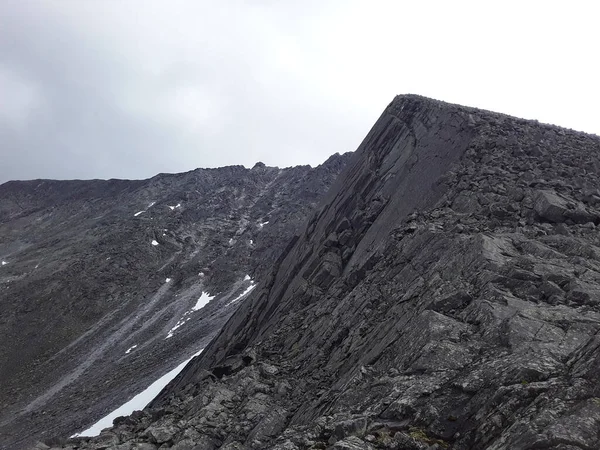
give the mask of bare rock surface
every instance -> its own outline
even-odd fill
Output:
[[[195,444],[201,449],[469,449],[512,450],[517,449],[590,450],[600,448],[600,241],[596,228],[600,221],[600,138],[539,123],[409,95],[397,97],[384,112],[296,240],[283,252],[270,273],[231,317],[210,345],[142,412],[105,431],[100,438],[63,442],[61,448],[90,449],[117,436],[119,441],[105,448],[130,448],[147,443],[164,449]],[[158,442],[152,429],[168,429],[166,441]]]

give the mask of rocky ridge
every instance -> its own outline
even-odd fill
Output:
[[[304,166],[281,169],[259,163],[250,170],[241,166],[196,170],[182,174],[162,174],[148,180],[68,181],[41,180],[6,183],[0,186],[0,287],[0,407],[0,448],[21,448],[33,439],[45,439],[82,430],[202,348],[208,343],[250,290],[266,273],[344,166],[349,155],[335,155],[319,167]],[[212,300],[201,309],[197,299]]]
[[[239,308],[203,353],[192,361],[146,410],[118,420],[98,438],[69,441],[58,447],[76,449],[286,449],[517,449],[590,450],[600,448],[600,244],[596,228],[600,223],[600,137],[411,95],[397,97],[381,116],[297,239],[285,250],[270,273]]]

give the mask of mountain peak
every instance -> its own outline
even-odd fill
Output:
[[[530,449],[600,448],[600,385],[597,377],[600,366],[600,242],[596,228],[600,223],[600,138],[518,118],[411,95],[397,96],[381,115],[327,193],[271,259],[260,266],[260,280],[235,273],[245,299],[200,355],[191,360],[143,411],[116,421],[114,428],[97,439],[74,441],[80,449],[94,449],[109,441],[130,448],[144,443],[154,447],[272,450],[312,448],[355,449]],[[255,242],[239,230],[270,231],[268,245],[277,240],[281,226],[294,217],[293,211],[283,217],[270,214],[282,196],[245,198],[235,181],[227,180],[226,186],[236,192],[227,198],[219,187],[218,201],[233,205],[227,245],[254,249]],[[334,154],[327,167],[290,169],[290,190],[300,193],[311,180],[330,173],[339,163]],[[250,219],[238,209],[242,200],[262,209]],[[208,254],[203,277],[223,273]],[[189,252],[196,251],[195,228],[188,228],[181,240],[191,240]],[[169,241],[157,236],[155,250],[168,252]],[[194,209],[183,205],[180,211],[195,220]],[[15,270],[19,263],[12,257],[4,269]],[[231,261],[229,250],[218,249],[224,261]],[[223,292],[229,281],[207,292]],[[220,239],[215,231],[207,241]],[[190,280],[191,288],[202,286]]]

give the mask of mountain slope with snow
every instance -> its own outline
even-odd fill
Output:
[[[200,169],[182,174],[162,174],[148,180],[33,181],[4,183],[0,188],[0,296],[0,406],[0,448],[18,448],[36,438],[45,438],[80,431],[147,387],[151,383],[206,345],[241,302],[237,300],[264,276],[344,166],[349,155],[334,155],[320,167],[305,166],[281,169],[258,164],[252,169],[236,166],[217,169]]]

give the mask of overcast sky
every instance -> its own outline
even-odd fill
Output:
[[[596,1],[451,1],[249,0],[245,1],[161,0],[0,0],[0,183],[12,179],[53,178],[146,178],[160,172],[181,172],[196,168],[240,164],[250,167],[259,160],[271,165],[319,164],[333,153],[354,150],[395,94],[416,93],[451,102],[480,107],[600,134],[600,61],[598,55],[600,39]]]

